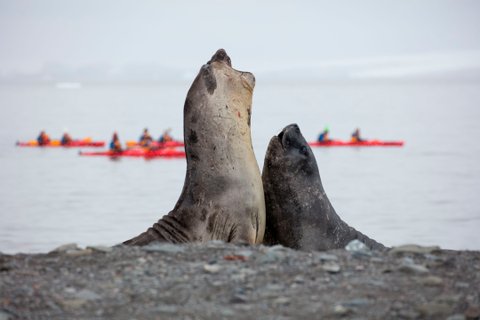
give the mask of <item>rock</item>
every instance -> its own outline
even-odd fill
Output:
[[[178,307],[174,305],[160,305],[154,308],[155,313],[156,312],[163,313],[176,314],[178,311]]]
[[[371,256],[372,254],[370,249],[362,242],[357,239],[353,239],[355,240],[350,241],[345,247],[346,250],[352,253],[352,255],[356,257],[367,256]]]
[[[185,250],[184,246],[167,243],[164,243],[154,242],[150,244],[141,248],[145,251],[148,252],[154,252],[175,253],[183,253]]]
[[[470,285],[468,283],[464,282],[456,282],[455,285],[455,287],[464,289],[469,288]]]
[[[480,319],[480,307],[473,306],[469,306],[467,310],[466,310],[464,314],[466,319],[469,320]]]
[[[421,278],[417,281],[419,282],[423,285],[428,286],[439,286],[443,285],[444,282],[442,278],[435,276],[428,276],[424,278]]]
[[[49,252],[50,253],[64,253],[71,250],[81,250],[76,243],[67,243],[69,244],[65,244],[58,247]]]
[[[402,261],[400,266],[397,270],[407,273],[415,273],[420,274],[429,273],[429,271],[425,266],[421,265],[415,263],[411,258],[405,257]]]
[[[253,252],[254,251],[248,250],[239,250],[235,252],[235,255],[242,256],[246,258],[247,259],[252,256]]]
[[[455,314],[450,316],[445,320],[466,320],[466,317],[462,314]]]
[[[91,249],[93,251],[107,253],[111,252],[113,249],[112,247],[106,246],[99,245],[95,246],[89,246],[85,249]]]
[[[245,303],[247,302],[247,298],[244,294],[236,293],[238,294],[234,294],[230,300],[230,303],[238,304],[239,303]]]
[[[351,300],[343,302],[342,305],[346,307],[358,307],[367,305],[370,303],[368,299],[364,298],[356,298]]]
[[[290,299],[286,297],[282,296],[277,298],[273,301],[273,304],[280,305],[288,304],[290,301]]]
[[[266,250],[264,250],[264,255],[259,258],[259,261],[263,263],[270,262],[276,262],[281,260],[286,257],[287,254],[289,249],[284,247],[280,245],[276,245],[271,247],[266,247]]]
[[[332,254],[321,253],[316,256],[320,261],[337,261],[338,259],[338,257],[337,256]]]
[[[18,318],[13,315],[13,314],[5,310],[0,309],[0,320],[12,320],[16,318]]]
[[[83,289],[74,294],[75,298],[88,301],[92,300],[96,300],[101,299],[101,296],[94,292],[90,290],[86,289]]]
[[[432,303],[428,303],[421,305],[418,309],[419,311],[423,316],[431,318],[435,318],[449,314],[452,310],[450,309],[452,309],[448,304],[436,302],[430,302]]]
[[[355,240],[350,241],[345,247],[346,250],[350,252],[363,251],[367,251],[369,250],[367,246],[364,243],[357,239],[353,239]]]
[[[203,267],[204,270],[209,273],[217,273],[223,268],[220,265],[216,264],[205,264]]]
[[[352,313],[352,310],[342,305],[335,305],[333,309],[333,314],[337,315],[338,316],[342,316],[340,317],[346,316]]]
[[[227,317],[232,317],[236,314],[235,311],[230,308],[225,307],[221,307],[219,311],[222,316]]]
[[[421,246],[413,244],[407,244],[405,245],[400,246],[396,247],[393,247],[389,252],[389,254],[393,255],[395,254],[406,253],[427,254],[431,254],[429,253],[440,251],[440,247],[438,246]]]
[[[74,257],[78,256],[82,256],[89,255],[93,252],[91,249],[75,249],[71,250],[68,250],[64,253],[69,256],[74,256]]]
[[[337,263],[332,262],[328,262],[322,265],[322,269],[330,273],[336,273],[340,272],[341,268],[340,267]]]

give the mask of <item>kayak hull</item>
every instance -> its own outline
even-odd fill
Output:
[[[174,149],[166,148],[155,150],[147,150],[139,148],[137,149],[129,149],[119,152],[114,152],[109,150],[96,152],[80,152],[80,156],[96,156],[119,157],[133,157],[156,158],[160,157],[165,158],[185,158],[185,153],[186,152]]]
[[[39,145],[37,141],[33,140],[32,141],[22,142],[17,142],[16,145],[20,147],[63,147],[67,148],[76,147],[104,147],[106,142],[102,141],[80,140],[75,140],[67,144],[63,145],[61,144],[60,140],[53,140],[51,141],[47,144],[43,145]]]
[[[313,142],[309,142],[309,145],[313,147],[401,147],[404,145],[404,141],[388,141],[372,140],[368,140],[360,142],[345,141],[339,140],[331,140],[327,142],[319,142],[317,141]]]
[[[151,142],[151,144],[152,147],[162,148],[177,147],[183,147],[184,145],[185,144],[181,141],[174,141],[160,142],[155,141]],[[135,147],[140,146],[139,142],[131,140],[127,141],[126,142],[126,146],[129,147]]]

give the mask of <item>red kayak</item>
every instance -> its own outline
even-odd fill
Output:
[[[404,141],[390,141],[370,140],[366,140],[361,142],[357,142],[337,140],[330,140],[326,142],[319,142],[317,141],[313,142],[309,142],[309,146],[320,147],[339,147],[343,146],[348,147],[372,147],[376,146],[381,147],[400,147],[404,145]]]
[[[131,149],[124,150],[120,152],[114,152],[110,150],[97,152],[80,152],[79,154],[82,156],[97,156],[120,157],[137,157],[154,158],[158,157],[173,158],[185,158],[185,152],[171,148],[165,148],[161,149],[151,150],[140,148],[135,148]]]
[[[155,141],[151,142],[151,144],[152,147],[163,148],[176,147],[180,147],[184,146],[184,143],[182,141],[178,141],[172,140],[174,141],[160,142]],[[127,141],[126,142],[127,147],[132,147],[139,146],[139,142],[131,140]]]
[[[32,140],[25,142],[17,142],[16,145],[22,147],[104,147],[106,142],[102,141],[93,141],[89,138],[84,138],[86,139],[78,140],[74,140],[67,144],[62,145],[60,141],[61,140],[52,140],[47,144],[43,145],[39,145],[37,141],[36,140]]]

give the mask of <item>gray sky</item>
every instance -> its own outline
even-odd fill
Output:
[[[460,60],[467,56],[472,65],[480,65],[480,1],[446,0],[429,1],[413,0],[391,1],[341,1],[260,1],[256,0],[234,1],[209,0],[205,1],[119,1],[77,0],[14,1],[0,0],[0,72],[36,72],[46,64],[57,63],[73,67],[107,64],[116,67],[155,64],[176,67],[191,65],[196,69],[210,57],[217,48],[224,47],[231,56],[235,68],[255,71],[336,62],[359,64],[370,59],[396,59],[403,56],[414,62],[420,56],[448,57],[447,60]]]

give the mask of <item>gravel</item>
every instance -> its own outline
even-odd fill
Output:
[[[113,247],[94,246],[83,249],[74,244],[68,244],[47,254],[32,254],[0,255],[0,320],[13,319],[341,319],[480,319],[480,252],[442,250],[437,247],[401,246],[384,252],[367,251],[356,243],[347,250],[334,250],[326,252],[301,252],[278,246],[241,246],[214,241],[206,244],[173,245],[156,243],[145,247]]]

